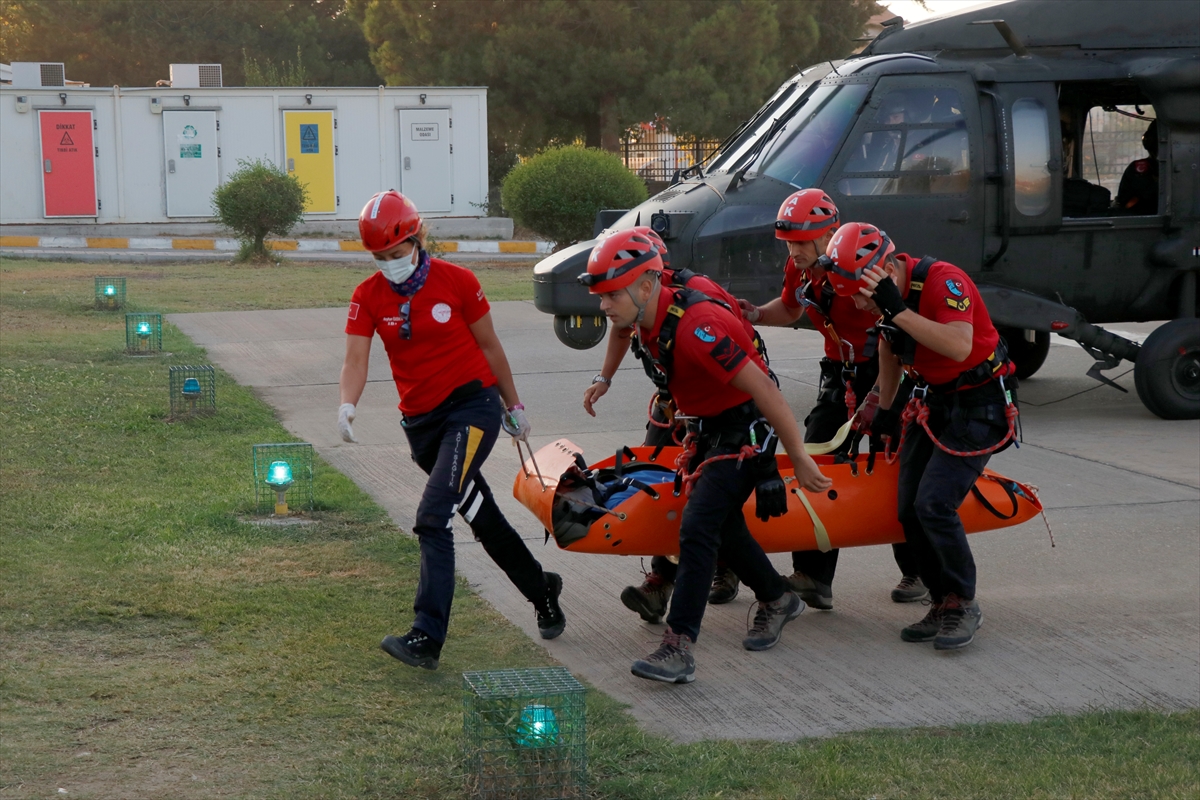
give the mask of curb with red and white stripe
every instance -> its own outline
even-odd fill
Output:
[[[181,250],[205,250],[225,252],[237,251],[240,246],[239,240],[223,238],[119,237],[52,236],[30,236],[0,235],[0,248],[53,248],[75,250],[89,249],[158,251]],[[552,252],[554,243],[538,241],[438,241],[437,246],[442,253],[519,254],[539,255]],[[316,239],[273,239],[266,242],[269,248],[281,251],[312,252],[365,252],[361,242],[354,240]]]

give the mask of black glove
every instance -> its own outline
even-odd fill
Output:
[[[886,323],[890,324],[895,316],[908,309],[898,288],[890,276],[878,282],[873,294],[873,299],[883,315]]]
[[[899,437],[901,416],[898,410],[894,407],[887,409],[878,409],[870,426],[870,435],[873,440],[886,436],[894,440]]]
[[[777,475],[758,484],[755,489],[756,501],[756,516],[765,523],[769,518],[781,516],[787,512],[787,490],[782,478]]]

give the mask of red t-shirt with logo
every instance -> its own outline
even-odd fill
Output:
[[[427,282],[412,298],[406,298],[396,293],[382,272],[377,272],[355,288],[349,308],[345,333],[369,338],[378,332],[386,350],[400,398],[399,409],[411,417],[432,411],[456,388],[478,379],[485,388],[496,384],[496,379],[469,327],[489,312],[490,306],[475,275],[471,271],[439,259],[432,259]],[[405,340],[400,337],[402,320],[400,308],[407,300],[410,304],[409,316],[411,339]]]
[[[852,298],[834,295],[830,304],[828,321],[820,311],[802,303],[802,291],[807,280],[806,271],[797,269],[793,259],[789,257],[786,264],[781,300],[785,307],[793,310],[803,306],[811,324],[823,335],[826,358],[843,363],[849,354],[849,347],[853,348],[853,363],[860,363],[870,360],[864,353],[869,335],[879,320],[877,314],[857,308]],[[814,283],[812,289],[814,301],[820,295],[824,282],[824,278],[820,283]],[[831,323],[836,336],[825,326],[827,321]],[[839,345],[839,339],[846,345]]]
[[[671,373],[668,388],[680,412],[690,416],[710,417],[750,400],[751,396],[731,386],[730,382],[746,365],[752,363],[766,374],[766,369],[742,323],[733,313],[715,303],[699,302],[689,307],[677,324]],[[658,337],[668,309],[674,299],[672,290],[664,286],[660,293],[654,327],[650,331],[640,327],[639,335],[654,357],[658,358]]]
[[[975,284],[961,269],[949,263],[938,261],[931,265],[924,283],[919,306],[920,316],[942,324],[957,321],[970,323],[973,327],[973,342],[970,356],[964,362],[957,362],[917,342],[913,367],[924,380],[933,385],[949,383],[956,380],[961,373],[973,368],[987,359],[994,351],[999,341],[999,336]],[[921,259],[898,253],[896,259],[903,264],[908,275]]]

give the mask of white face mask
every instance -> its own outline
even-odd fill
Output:
[[[419,248],[414,247],[410,258],[402,258],[390,260],[375,259],[378,267],[391,282],[397,284],[402,283],[410,277],[415,271],[419,262]]]

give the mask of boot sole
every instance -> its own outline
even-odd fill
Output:
[[[658,624],[662,622],[662,613],[655,614],[645,602],[643,596],[635,587],[629,586],[622,591],[620,599],[624,606],[635,612],[646,622],[650,624]]]
[[[399,647],[393,637],[389,636],[385,638],[381,644],[381,649],[394,658],[408,665],[433,671],[438,668],[439,658],[431,657],[415,657]]]
[[[645,679],[674,684],[688,683],[693,682],[695,678],[694,673],[688,673],[677,676],[673,678],[656,674],[648,671],[639,671],[635,664],[631,669],[631,674],[638,677]]]
[[[929,598],[929,592],[927,591],[919,595],[911,595],[901,594],[893,590],[891,597],[892,601],[896,603],[911,603],[921,601]]]
[[[925,643],[934,641],[938,635],[935,631],[933,634],[927,635],[909,634],[904,630],[902,630],[900,636],[903,641],[910,643]]]

